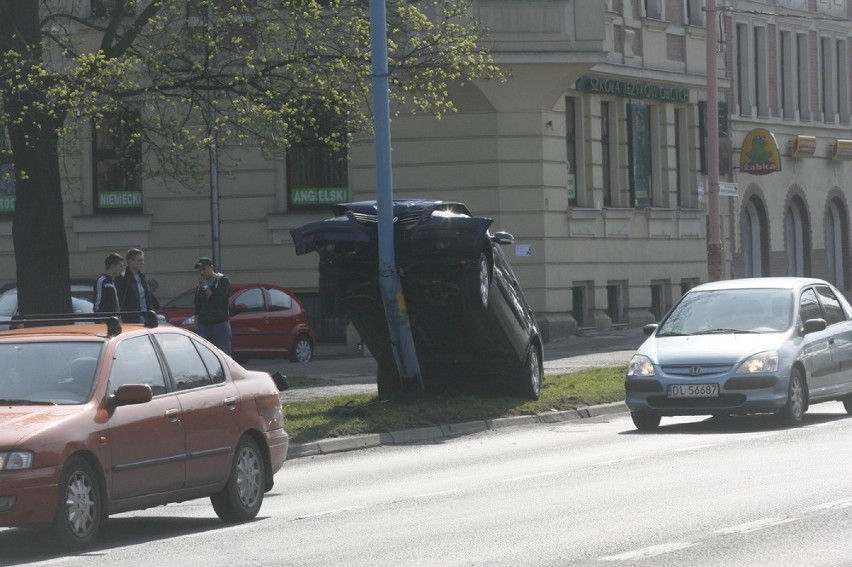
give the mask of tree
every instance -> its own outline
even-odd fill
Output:
[[[84,125],[121,139],[121,169],[137,180],[152,173],[187,185],[198,171],[198,155],[214,142],[221,151],[248,143],[273,153],[295,142],[316,139],[343,146],[370,129],[371,74],[368,0],[92,0],[88,2],[60,0],[0,0],[0,136],[6,126],[15,179],[14,244],[21,313],[70,312],[68,245],[65,232],[60,166],[62,141],[78,135]],[[390,95],[397,109],[439,115],[454,111],[448,88],[466,81],[496,78],[500,74],[487,53],[476,45],[483,32],[469,17],[469,5],[463,0],[388,0]]]

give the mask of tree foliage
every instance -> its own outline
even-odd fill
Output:
[[[274,152],[300,140],[320,138],[332,144],[345,144],[371,127],[371,83],[369,1],[357,0],[0,0],[0,123],[8,129],[16,180],[16,207],[13,231],[22,308],[35,314],[68,308],[68,251],[64,232],[58,142],[77,135],[82,126],[100,123],[107,114],[137,112],[140,122],[122,126],[130,136],[129,145],[144,155],[140,167],[168,178],[181,179],[197,169],[197,152],[210,147],[214,134],[219,149],[251,144]],[[395,109],[439,115],[455,110],[449,94],[450,85],[500,76],[489,55],[477,46],[482,31],[469,16],[470,7],[465,0],[387,0],[390,99]],[[320,127],[330,121],[336,128]]]

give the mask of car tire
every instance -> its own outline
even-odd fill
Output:
[[[776,413],[784,425],[791,426],[796,426],[801,424],[806,408],[806,385],[800,369],[794,367],[791,372],[788,388],[788,397],[785,406]]]
[[[490,302],[491,288],[492,280],[490,263],[486,253],[482,250],[477,259],[475,269],[467,273],[467,281],[463,282],[466,290],[465,304],[469,306],[476,312],[483,312],[487,310]]]
[[[307,363],[311,361],[313,357],[313,344],[309,337],[301,335],[296,338],[290,353],[290,362],[297,363]]]
[[[640,431],[651,431],[655,430],[659,427],[661,420],[661,416],[657,414],[642,412],[631,412],[631,416],[636,429]]]
[[[845,411],[849,414],[852,414],[852,396],[847,396],[849,397],[844,398],[841,400],[844,406]]]
[[[401,384],[398,372],[395,368],[389,368],[379,364],[377,367],[377,384],[378,396],[383,399],[390,399],[397,396],[401,391]]]
[[[237,446],[228,481],[223,490],[211,496],[211,502],[218,517],[222,520],[230,523],[247,521],[255,518],[259,511],[264,498],[266,474],[266,467],[263,455],[256,441],[250,437],[243,436]]]
[[[516,386],[516,390],[519,395],[531,400],[536,400],[540,398],[543,375],[543,363],[538,349],[535,344],[531,343],[528,347],[525,361]]]
[[[102,492],[98,481],[90,464],[80,457],[72,457],[64,467],[58,487],[58,496],[56,513],[50,529],[53,540],[63,549],[82,549],[88,546],[97,536],[101,525],[104,519],[103,515]]]

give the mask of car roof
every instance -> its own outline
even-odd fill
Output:
[[[809,285],[830,285],[826,281],[818,278],[798,277],[759,277],[757,278],[742,278],[730,280],[721,280],[707,283],[694,287],[691,291],[731,290],[736,289],[764,289],[768,288],[796,290]]]

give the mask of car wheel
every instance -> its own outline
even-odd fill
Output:
[[[850,397],[847,397],[842,400],[844,407],[845,410],[848,414],[852,414],[852,396],[848,396]]]
[[[543,372],[543,364],[537,348],[535,344],[530,344],[528,348],[525,363],[519,377],[519,381],[517,385],[517,390],[519,394],[529,399],[536,400],[540,397]]]
[[[651,431],[657,429],[661,421],[661,416],[656,414],[641,412],[631,412],[631,417],[636,428],[641,431]]]
[[[226,522],[238,522],[253,519],[258,513],[264,498],[265,477],[266,471],[263,455],[255,441],[250,437],[244,436],[237,445],[229,479],[223,490],[211,497],[211,502],[216,513],[220,519]]]
[[[791,372],[788,389],[788,397],[787,402],[777,415],[785,425],[794,426],[801,424],[805,410],[806,404],[805,383],[800,369],[794,367]]]
[[[377,368],[377,384],[378,396],[383,399],[389,399],[394,397],[400,393],[401,389],[401,384],[398,372],[395,368],[388,368],[380,364]]]
[[[68,549],[81,549],[86,547],[96,538],[102,522],[102,493],[92,468],[83,458],[73,457],[64,467],[58,487],[58,498],[56,514],[51,527],[53,538],[61,547]]]
[[[306,363],[311,361],[313,356],[313,346],[311,340],[306,336],[299,336],[296,340],[291,351],[290,357],[290,361],[293,362]]]
[[[467,283],[466,281],[467,294],[466,303],[474,308],[474,310],[479,312],[487,310],[490,302],[491,286],[491,271],[489,261],[485,252],[480,252],[476,265],[476,270],[469,273]]]

